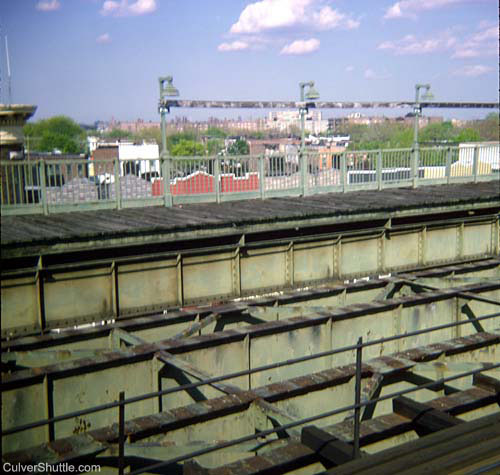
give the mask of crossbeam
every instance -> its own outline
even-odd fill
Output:
[[[248,101],[206,100],[164,100],[160,103],[167,107],[190,108],[210,108],[233,109],[297,109],[304,106],[304,102],[288,101]],[[408,108],[414,106],[414,101],[337,101],[317,101],[313,103],[307,103],[308,106],[323,109],[389,108]],[[427,108],[460,108],[499,109],[499,103],[492,102],[421,102],[419,106]]]

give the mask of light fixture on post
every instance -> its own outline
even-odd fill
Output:
[[[419,164],[419,145],[418,141],[419,123],[419,118],[422,112],[422,108],[420,100],[427,101],[432,100],[434,96],[430,92],[430,84],[416,84],[415,87],[414,119],[414,140],[413,145],[414,157],[412,165],[412,177],[413,187],[416,187],[416,182]],[[420,92],[421,88],[425,90],[424,94],[420,98]]]
[[[301,168],[302,194],[306,195],[306,188],[307,168],[305,152],[305,117],[308,112],[309,107],[314,107],[315,105],[313,101],[320,97],[319,92],[314,87],[314,81],[299,82],[300,95],[299,112],[301,128],[300,166]],[[305,92],[306,87],[309,89]]]
[[[160,96],[158,110],[161,117],[161,125],[162,147],[160,158],[161,167],[164,185],[164,200],[165,206],[172,206],[172,197],[170,191],[170,164],[168,158],[166,130],[166,115],[170,110],[170,106],[174,103],[167,98],[171,97],[175,97],[179,96],[179,90],[172,85],[173,80],[172,76],[159,77],[159,88]]]

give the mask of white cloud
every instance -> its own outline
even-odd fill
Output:
[[[111,42],[111,37],[108,33],[104,33],[96,38],[96,42],[99,43],[107,43]]]
[[[223,52],[244,50],[249,48],[249,44],[245,42],[241,41],[233,41],[235,42],[227,43],[222,43],[218,46],[218,50]]]
[[[496,26],[490,27],[485,27],[480,25],[480,31],[471,35],[463,41],[457,43],[454,53],[451,57],[460,59],[477,57],[481,56],[498,55],[498,29]]]
[[[256,33],[278,29],[304,26],[314,30],[324,30],[338,28],[352,29],[359,27],[359,21],[354,20],[347,15],[333,9],[329,6],[322,6],[319,0],[262,0],[247,5],[241,13],[238,21],[231,26],[230,33],[238,34]]]
[[[307,54],[315,51],[319,49],[320,43],[318,39],[312,38],[308,40],[296,40],[282,48],[280,54],[294,55],[298,55]]]
[[[433,38],[421,39],[416,38],[414,35],[407,35],[401,39],[394,41],[386,41],[379,44],[377,48],[381,50],[387,50],[392,52],[397,55],[415,55],[426,54],[441,51],[449,50],[457,43],[457,39],[453,36],[446,32],[445,32]]]
[[[454,72],[454,75],[460,76],[475,77],[483,75],[493,71],[493,67],[482,65],[473,65],[469,66],[466,66]]]
[[[375,78],[375,74],[373,70],[371,69],[366,69],[364,73],[364,77],[367,79],[371,79]]]
[[[137,0],[134,2],[129,4],[129,0],[106,0],[103,4],[101,11],[101,15],[124,16],[138,16],[154,12],[157,9],[156,0]]]
[[[498,27],[493,26],[482,31],[473,35],[472,40],[473,41],[477,42],[481,42],[491,40],[498,40],[498,33],[499,35]]]
[[[381,74],[377,73],[371,69],[369,68],[367,68],[364,73],[365,80],[366,79],[370,79],[368,80],[377,79],[387,79],[391,77],[391,75],[386,73],[385,74]]]
[[[59,9],[61,5],[59,1],[57,0],[40,0],[36,5],[36,9],[42,11],[54,11]]]
[[[419,55],[450,51],[452,58],[473,58],[481,56],[498,55],[498,32],[496,26],[481,27],[478,32],[468,34],[463,39],[457,35],[457,28],[439,33],[433,37],[419,38],[410,34],[393,41],[385,41],[376,46],[380,50],[385,50],[391,52],[396,55]]]
[[[387,9],[384,18],[387,19],[393,19],[406,17],[407,18],[416,18],[419,12],[440,8],[459,3],[473,3],[478,0],[403,0],[395,3]]]
[[[354,66],[350,65],[346,67],[345,70],[346,72],[350,72],[354,71]]]

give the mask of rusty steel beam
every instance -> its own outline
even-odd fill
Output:
[[[305,106],[325,109],[390,108],[388,109],[403,108],[410,108],[414,107],[414,101],[319,101],[311,102],[281,101],[254,101],[248,100],[244,101],[210,100],[172,100],[168,99],[161,102],[167,107],[190,108],[249,109],[297,109]],[[421,102],[420,106],[426,108],[457,108],[462,109],[466,108],[485,109],[499,109],[499,103],[495,102]]]
[[[497,345],[500,340],[499,335],[485,333],[483,334],[475,334],[465,338],[459,338],[420,348],[416,348],[395,354],[395,357],[382,357],[371,360],[370,365],[365,365],[362,370],[362,375],[368,373],[385,375],[394,379],[395,376],[402,377],[402,371],[406,371],[412,368],[421,361],[433,360],[441,356],[459,354],[481,348]],[[109,403],[97,407],[57,417],[52,422],[115,407],[117,403]],[[286,397],[304,394],[302,387],[306,381],[304,377],[296,378],[299,384],[292,383],[291,388],[286,385],[285,390]],[[308,392],[323,388],[328,386],[323,376],[318,379],[315,375],[311,377],[313,388],[304,392]],[[208,381],[192,384],[193,387],[220,381],[245,374],[251,370],[215,378],[214,381]],[[347,382],[350,377],[336,370],[333,374],[337,382],[329,384],[333,386]],[[3,431],[4,435],[40,426],[40,421],[17,429]],[[272,403],[275,399],[267,393],[262,393],[260,388],[252,392],[266,399],[270,398]],[[159,393],[154,393],[132,398],[136,401],[156,397]],[[165,394],[187,389],[187,385],[179,388],[173,388],[164,392]],[[282,387],[282,382],[278,385],[270,385],[274,392]],[[345,367],[354,375],[353,364]],[[487,369],[493,368],[492,364],[487,364]],[[14,382],[13,389],[20,386]],[[484,370],[484,368],[476,369],[472,372]],[[364,403],[362,405],[370,406],[372,404]],[[253,372],[262,370],[255,368]],[[437,383],[431,383],[430,387],[435,385]],[[5,385],[5,390],[10,389]]]
[[[272,384],[255,389],[224,396],[209,400],[130,420],[125,423],[125,435],[132,442],[209,420],[214,420],[223,415],[238,413],[247,410],[252,402],[262,399],[269,403],[285,400],[327,388],[344,384],[354,377],[355,369],[352,364],[305,376],[295,378],[276,384]],[[79,447],[85,450],[89,446],[102,448],[103,444],[116,443],[119,428],[115,425],[87,431],[83,441],[81,435],[69,437],[45,444],[35,449],[17,451],[4,455],[4,459],[12,463],[21,460],[27,463],[41,457],[51,463],[55,463],[63,458],[79,457]],[[447,347],[455,354],[477,348],[478,339],[482,339],[486,342],[492,342],[490,335],[486,334],[451,340],[440,345],[431,345],[413,350],[410,360],[406,351],[403,356],[394,355],[372,359],[363,364],[363,373],[379,373],[387,376],[401,376],[420,360],[437,359]],[[476,388],[459,393],[461,395],[471,393],[475,407],[482,407],[494,403],[495,395],[488,391]],[[460,398],[455,394],[445,397],[451,400],[447,405],[442,402],[435,403],[445,407],[446,413],[470,411],[471,404],[464,404],[464,397]],[[403,432],[409,430],[411,426],[410,421],[406,420]],[[363,422],[365,424],[381,424],[376,420]],[[362,440],[366,440],[366,432],[361,430]]]
[[[103,354],[92,360],[76,360],[41,368],[29,376],[30,370],[5,376],[4,384],[17,384],[22,380],[39,379],[44,374],[56,374],[60,372],[64,373],[68,371],[86,372],[96,370],[100,367],[119,366],[132,361],[151,359],[157,351],[164,350],[169,352],[180,353],[207,346],[220,345],[233,341],[242,341],[248,334],[251,338],[270,333],[284,333],[325,323],[331,319],[340,320],[385,312],[401,306],[402,308],[428,304],[455,297],[465,290],[487,291],[500,289],[500,282],[494,282],[426,292],[422,294],[360,305],[356,304],[339,308],[329,312],[317,313],[294,318],[245,327],[237,331],[231,330],[191,338],[184,340],[167,340],[153,344],[147,343],[135,346],[133,356],[121,351],[111,351]]]
[[[173,355],[166,351],[163,350],[158,352],[155,356],[160,361],[167,365],[200,381],[207,380],[213,377],[212,375],[200,370],[189,363],[182,358]],[[241,392],[241,389],[233,385],[219,382],[220,383],[212,383],[209,385],[225,394],[235,394]]]
[[[181,332],[177,334],[172,337],[173,339],[189,337],[195,334],[204,328],[212,323],[217,322],[221,318],[221,314],[217,313],[213,313],[208,316],[200,320],[198,315],[198,320],[193,323],[187,328]]]
[[[195,367],[187,361],[164,350],[160,350],[153,356],[172,369],[181,373],[192,377],[198,380],[208,380],[213,376]],[[200,329],[220,318],[220,314],[212,314],[201,322],[197,322],[184,331],[174,337],[174,339],[187,337],[195,333]],[[121,329],[116,329],[112,331],[112,338],[118,338],[133,346],[142,345],[148,345],[148,342]],[[223,383],[214,383],[209,385],[225,394],[235,394],[242,390],[234,385]]]
[[[123,329],[129,334],[151,328],[160,328],[175,324],[181,324],[191,325],[199,314],[201,321],[205,321],[212,311],[222,315],[222,322],[232,320],[235,316],[247,321],[250,316],[245,317],[245,313],[249,311],[258,306],[281,307],[288,305],[296,305],[304,301],[310,306],[312,300],[345,294],[346,304],[351,297],[359,301],[358,294],[376,289],[382,289],[380,294],[373,299],[380,300],[386,297],[394,297],[394,289],[387,287],[398,283],[397,288],[404,283],[397,273],[393,278],[363,280],[355,282],[327,284],[316,287],[310,287],[305,290],[288,290],[284,293],[262,297],[244,299],[238,302],[231,302],[210,307],[197,307],[186,309],[177,309],[169,310],[167,314],[152,314],[120,319],[112,323],[73,330],[66,330],[62,332],[27,337],[23,336],[2,342],[2,352],[24,351],[49,348],[74,343],[85,340],[107,336],[114,329]],[[402,277],[413,283],[415,278],[438,277],[456,274],[465,275],[470,272],[476,272],[497,267],[500,263],[499,258],[492,258],[472,263],[462,263],[451,266],[436,266],[424,269],[416,269],[412,271],[406,271]],[[473,285],[479,285],[485,281],[474,281]],[[477,295],[478,300],[483,298]]]
[[[405,278],[404,274],[398,274],[402,277],[401,282],[419,291],[439,290],[438,287],[420,283],[418,280],[420,277],[416,278],[416,280]],[[500,301],[489,298],[486,298],[466,291],[459,294],[465,299],[476,300],[494,305],[500,306]]]

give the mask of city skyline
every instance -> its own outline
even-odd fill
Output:
[[[128,120],[157,120],[158,77],[171,74],[182,99],[245,100],[298,100],[298,82],[313,79],[324,101],[366,100],[409,100],[413,98],[415,82],[429,82],[436,101],[498,101],[498,2],[491,0],[377,1],[278,0],[244,1],[219,0],[215,2],[159,0],[35,0],[23,1],[7,0],[0,15],[1,33],[8,36],[12,77],[12,102],[38,104],[36,119],[65,114],[80,122],[111,119]],[[265,115],[266,111],[246,110],[229,111],[172,109],[170,117],[185,116],[193,120],[205,120],[210,116],[244,117]],[[462,118],[483,117],[492,110],[439,110],[439,116]],[[5,48],[2,44],[2,102],[8,101]],[[410,110],[398,109],[394,111],[378,110],[379,115],[403,115]],[[348,114],[353,111],[329,111],[328,116]],[[428,115],[438,115],[438,111],[430,109]]]

